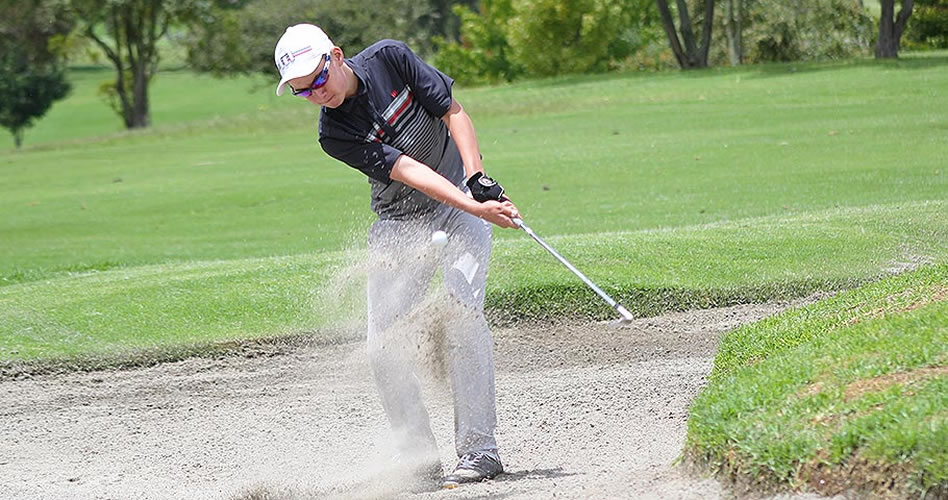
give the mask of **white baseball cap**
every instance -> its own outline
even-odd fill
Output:
[[[276,45],[274,56],[275,63],[281,75],[281,79],[276,89],[276,95],[280,96],[287,81],[311,74],[317,68],[334,46],[333,42],[328,37],[319,27],[309,24],[300,24],[288,27]]]

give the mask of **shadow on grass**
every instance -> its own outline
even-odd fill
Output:
[[[942,66],[948,66],[948,55],[913,54],[899,59],[889,60],[878,60],[871,58],[863,58],[821,62],[798,62],[761,64],[746,67],[750,70],[747,78],[764,78],[790,75],[831,71],[850,68],[881,68],[895,70],[919,70]]]
[[[852,58],[836,60],[779,62],[751,64],[736,67],[720,66],[700,69],[657,71],[628,71],[590,75],[586,74],[567,75],[533,80],[521,80],[511,84],[536,89],[552,88],[633,78],[678,77],[690,79],[711,78],[729,74],[739,74],[746,78],[764,78],[809,73],[832,71],[850,68],[881,68],[897,70],[917,70],[948,65],[948,52],[943,51],[935,52],[916,52],[904,54],[901,58],[893,60],[877,60],[870,57]]]

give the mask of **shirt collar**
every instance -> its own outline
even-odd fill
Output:
[[[358,86],[356,94],[351,97],[359,97],[363,95],[367,92],[367,87],[365,83],[367,80],[367,73],[360,63],[351,58],[346,60],[347,65],[352,69],[356,76],[358,81]]]

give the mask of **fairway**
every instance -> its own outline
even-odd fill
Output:
[[[937,405],[944,401],[946,267],[948,263],[948,54],[940,52],[898,60],[779,64],[673,73],[576,76],[455,90],[454,94],[474,120],[487,172],[502,183],[532,229],[639,318],[622,331],[604,326],[616,314],[522,231],[495,229],[484,308],[497,340],[499,431],[508,473],[491,482],[424,498],[640,496],[711,498],[727,496],[717,481],[688,477],[667,465],[683,456],[735,477],[742,472],[782,489],[799,488],[801,469],[843,480],[852,456],[906,472],[896,491],[942,491],[944,450],[914,444],[938,441],[948,427]],[[219,80],[178,70],[159,73],[153,91],[153,128],[125,133],[95,93],[109,71],[74,67],[74,93],[27,133],[23,150],[0,147],[0,382],[12,458],[0,470],[15,479],[0,486],[0,497],[30,498],[200,494],[233,499],[391,497],[405,485],[386,481],[376,463],[390,442],[365,357],[366,232],[373,219],[365,176],[325,156],[316,141],[318,109],[298,99],[273,97],[272,82],[257,77]],[[425,390],[435,393],[432,420],[443,446],[453,425],[446,381],[428,373]],[[865,376],[908,381],[852,401],[840,402]],[[810,409],[826,412],[841,434],[828,452],[824,420],[811,418]],[[900,428],[872,415],[912,415]],[[862,439],[875,430],[912,439]],[[788,414],[801,439],[785,439]],[[872,404],[906,401],[882,412]],[[425,307],[441,299],[435,286]],[[853,411],[863,420],[844,426]],[[418,352],[436,349],[421,339]]]
[[[457,90],[457,96],[475,119],[488,172],[503,182],[533,228],[546,237],[566,236],[565,255],[641,313],[804,294],[823,284],[849,287],[903,262],[927,262],[945,257],[947,181],[943,163],[946,154],[948,57],[927,57],[888,63],[863,62],[778,65],[677,74],[615,75],[535,81],[506,86]],[[330,321],[325,310],[308,299],[351,251],[358,256],[370,220],[365,180],[359,173],[328,158],[315,142],[317,108],[287,99],[274,101],[271,89],[254,80],[217,80],[170,72],[155,83],[155,129],[138,133],[101,135],[101,107],[92,106],[94,81],[105,74],[85,71],[74,94],[37,127],[35,148],[0,154],[0,240],[0,299],[5,304],[0,359],[55,357],[123,346],[169,345],[310,331]],[[496,315],[513,318],[551,309],[602,315],[576,282],[515,231],[494,230],[499,243],[489,293]],[[90,114],[89,136],[42,143],[58,127],[82,131],[58,113],[73,117]],[[176,113],[161,96],[192,92],[199,96],[188,112]],[[215,280],[189,278],[190,269],[210,266],[226,271]],[[152,290],[130,293],[128,277],[148,273]],[[840,227],[818,229],[810,220],[838,216]],[[681,241],[660,243],[669,234],[683,235]],[[515,263],[534,262],[538,273]],[[862,222],[863,211],[879,215]],[[557,306],[564,296],[580,296]],[[908,95],[895,89],[918,88]]]

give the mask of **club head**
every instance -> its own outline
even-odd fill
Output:
[[[625,307],[620,304],[616,304],[615,310],[620,314],[620,318],[609,323],[609,326],[613,328],[620,328],[627,325],[631,324],[635,319],[631,312],[626,309]]]

